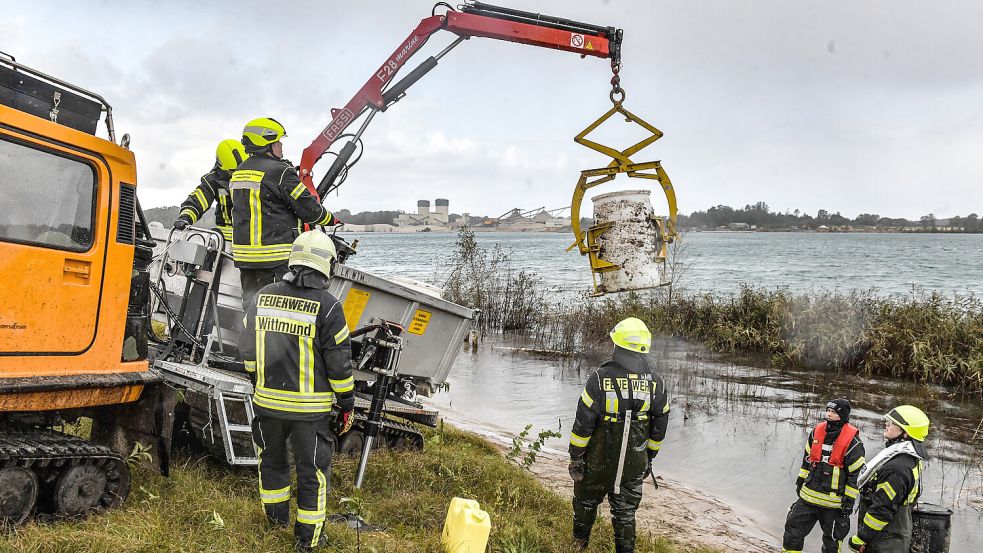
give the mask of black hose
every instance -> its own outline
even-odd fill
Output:
[[[448,11],[456,11],[455,8],[448,3],[446,2],[438,2],[433,6],[432,11],[432,16],[436,15],[436,9],[441,6],[448,8]]]

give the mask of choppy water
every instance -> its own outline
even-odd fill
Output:
[[[913,287],[950,293],[983,295],[983,235],[847,233],[790,233],[704,232],[686,234],[682,241],[683,287],[690,290],[735,291],[743,283],[772,287],[784,286],[794,291],[875,289],[885,294],[910,293]],[[342,236],[360,239],[359,253],[349,261],[349,265],[383,274],[394,273],[429,282],[440,281],[446,274],[446,267],[457,240],[455,233],[350,233]],[[590,288],[591,278],[586,260],[577,253],[563,251],[574,241],[569,233],[490,233],[475,233],[478,244],[487,247],[497,244],[513,252],[513,267],[536,273],[557,290],[566,292],[585,291]]]

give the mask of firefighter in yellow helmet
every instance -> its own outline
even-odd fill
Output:
[[[290,520],[290,467],[287,450],[289,441],[297,473],[297,515],[294,528],[295,544],[299,551],[309,551],[323,544],[322,529],[326,514],[331,462],[337,437],[349,431],[353,422],[354,390],[349,332],[343,310],[338,300],[326,290],[336,254],[332,239],[320,230],[304,232],[293,242],[288,262],[290,270],[281,281],[264,286],[247,306],[239,350],[254,383],[253,404],[255,411],[252,436],[257,447],[260,497],[269,521],[274,525],[287,526]],[[332,419],[332,411],[336,406],[341,412]]]
[[[587,546],[599,506],[607,496],[612,518],[616,553],[630,553],[635,551],[635,513],[641,500],[643,480],[651,473],[651,463],[660,450],[668,426],[669,404],[665,381],[651,370],[647,357],[651,347],[651,334],[642,320],[632,317],[619,322],[609,334],[615,346],[612,357],[588,377],[584,390],[578,402],[575,421],[571,432],[569,473],[574,481],[573,516],[573,536],[582,550]]]
[[[868,553],[908,553],[911,543],[913,527],[912,510],[921,493],[921,478],[923,462],[929,457],[923,443],[928,434],[930,421],[922,410],[910,405],[901,405],[889,411],[885,416],[885,431],[886,447],[871,460],[862,472],[859,479],[861,493],[857,534],[851,537],[849,544],[851,550]]]
[[[287,261],[293,241],[304,229],[304,225],[336,225],[336,219],[301,182],[297,171],[290,162],[283,159],[283,147],[281,139],[287,135],[284,127],[273,118],[259,118],[248,122],[243,129],[242,143],[250,157],[237,168],[230,181],[233,203],[233,258],[241,276],[243,305],[247,304],[254,294],[265,285],[280,279],[287,271]]]
[[[220,142],[216,149],[216,161],[211,171],[202,176],[198,186],[181,205],[181,211],[173,226],[178,230],[182,230],[195,223],[210,209],[214,202],[218,205],[215,218],[217,228],[228,242],[232,242],[232,204],[229,188],[229,183],[232,173],[248,156],[241,142],[233,139],[227,139]]]

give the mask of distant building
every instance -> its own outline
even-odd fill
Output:
[[[416,213],[402,213],[397,217],[393,219],[393,224],[397,226],[430,226],[447,227],[449,224],[449,200],[440,198],[435,200],[435,210],[431,213],[429,200],[418,200]]]

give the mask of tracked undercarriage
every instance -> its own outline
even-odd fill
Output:
[[[0,434],[0,519],[8,525],[21,523],[35,512],[66,518],[73,518],[120,505],[126,498],[130,487],[130,474],[124,459],[107,447],[72,436],[41,428],[3,428]]]

